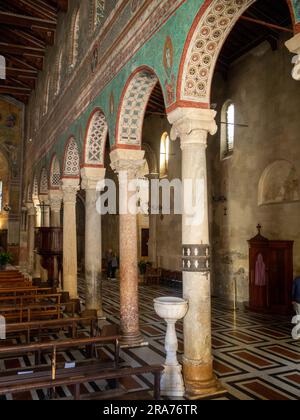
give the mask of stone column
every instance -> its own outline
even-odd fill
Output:
[[[69,292],[71,299],[78,299],[77,280],[77,245],[76,222],[76,199],[79,188],[79,179],[74,179],[64,178],[62,181],[62,186],[64,210],[63,223],[63,290]]]
[[[159,174],[152,174],[146,175],[149,180],[149,205],[150,209],[149,218],[149,247],[148,245],[149,253],[149,258],[152,263],[153,267],[156,268],[158,267],[157,254],[157,214],[152,214],[154,213],[151,209],[152,202],[151,199],[152,199],[151,194],[151,180],[158,180],[159,178]],[[155,210],[157,209],[152,209]]]
[[[292,76],[296,81],[300,81],[300,33],[299,33],[285,43],[286,46],[290,52],[296,54],[293,58],[292,62],[294,65],[293,71],[292,72]]]
[[[41,279],[41,259],[40,255],[37,254],[35,247],[35,238],[34,240],[34,258],[33,271],[33,275],[32,275],[34,279]],[[42,222],[41,213],[41,209],[40,204],[38,198],[34,199],[35,215],[35,228],[39,228],[41,227],[41,220]],[[35,237],[35,229],[34,230],[34,239]]]
[[[138,238],[137,227],[137,214],[128,211],[128,206],[124,207],[126,200],[125,194],[131,202],[136,191],[128,192],[129,182],[135,180],[139,172],[144,165],[144,151],[137,150],[117,149],[111,153],[111,166],[114,171],[118,173],[119,179],[120,195],[119,197],[120,205],[124,208],[120,209],[119,223],[120,259],[120,316],[122,336],[121,341],[121,345],[140,345],[143,341],[140,331],[139,322],[138,281],[138,255],[137,242]],[[137,208],[137,202],[135,207]]]
[[[27,213],[27,230],[28,238],[27,236],[28,246],[28,270],[29,274],[33,275],[34,261],[34,247],[35,227],[35,223],[36,217],[34,204],[32,202],[28,202],[26,203]]]
[[[210,272],[210,257],[207,186],[207,175],[206,158],[207,138],[208,134],[216,134],[217,128],[214,118],[216,113],[212,110],[196,109],[186,109],[178,108],[167,117],[173,126],[171,133],[172,141],[179,137],[181,141],[182,157],[183,201],[182,230],[183,280],[183,297],[189,301],[189,309],[184,321],[184,348],[183,367],[187,398],[195,399],[218,392],[220,388],[213,371],[211,320],[211,295]]]
[[[86,212],[85,235],[85,270],[86,292],[86,310],[97,310],[98,316],[103,317],[102,298],[102,245],[101,216],[97,211],[97,201],[100,196],[100,192],[97,192],[97,185],[99,181],[104,180],[106,170],[103,168],[83,168],[81,172],[82,180],[81,186],[86,192]]]
[[[63,196],[61,190],[50,190],[49,192],[50,212],[50,226],[53,227],[60,227],[61,225],[61,212],[62,200]]]

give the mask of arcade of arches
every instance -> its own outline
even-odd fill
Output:
[[[300,275],[300,172],[297,162],[300,157],[300,2],[296,0],[138,0],[89,0],[45,1],[35,8],[19,6],[23,2],[12,2],[11,7],[1,0],[0,20],[7,30],[0,33],[0,53],[6,58],[6,78],[0,81],[0,247],[14,256],[11,265],[32,288],[51,289],[54,296],[67,297],[83,318],[96,314],[102,331],[116,326],[121,347],[121,362],[128,367],[164,364],[166,323],[154,312],[153,299],[164,296],[184,298],[188,305],[186,315],[177,323],[178,355],[182,369],[184,397],[188,399],[300,399],[299,341],[292,339],[292,280]],[[176,189],[170,188],[171,215],[163,212],[164,190],[159,194],[159,203],[155,208],[150,180],[163,182],[181,180],[183,188],[178,212]],[[139,394],[151,398],[151,375],[134,375],[131,381],[120,383],[134,398]],[[115,208],[108,198],[102,202],[112,211],[102,216],[99,211],[99,199],[109,193],[111,184],[116,186],[117,196]],[[118,185],[123,186],[139,214],[122,210],[123,197],[119,196]],[[13,270],[11,266],[0,275],[0,300],[7,306],[1,284],[9,290],[5,273]],[[28,398],[39,399],[43,395],[24,384]],[[0,380],[0,393],[6,399],[17,398],[12,391],[2,392]],[[70,396],[68,385],[62,385],[60,395]],[[6,339],[22,342],[19,331]],[[110,345],[103,350],[107,358],[114,356]],[[30,25],[31,19],[38,19],[40,30]],[[191,217],[189,199],[197,216]],[[20,277],[10,283],[19,288]],[[6,21],[4,16],[12,13],[15,17]],[[18,36],[18,48],[11,45]],[[95,380],[97,390],[105,389]],[[131,180],[138,180],[133,191]],[[89,385],[87,394],[96,391]]]

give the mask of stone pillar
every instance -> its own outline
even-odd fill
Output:
[[[139,322],[138,281],[138,254],[137,243],[138,239],[137,224],[137,214],[128,211],[128,205],[127,208],[120,209],[119,223],[120,259],[120,316],[122,336],[121,341],[121,345],[140,345],[143,341],[140,331]],[[136,192],[128,191],[129,182],[136,179],[139,172],[144,165],[144,151],[137,150],[115,149],[111,154],[111,166],[114,171],[118,173],[119,179],[120,195],[119,200],[122,207],[127,200],[123,195],[127,193],[128,200],[132,201],[132,197]]]
[[[63,290],[69,292],[71,299],[78,299],[77,280],[77,245],[76,222],[76,199],[79,188],[79,179],[74,179],[64,178],[62,181],[62,186],[64,210],[63,223]]]
[[[85,270],[86,292],[86,310],[97,310],[98,316],[103,317],[102,298],[102,246],[101,216],[97,211],[97,201],[100,195],[100,194],[96,189],[99,181],[104,180],[106,170],[103,168],[83,168],[81,172],[82,182],[81,186],[86,192],[86,212],[85,235]]]
[[[183,201],[182,230],[183,280],[183,297],[189,301],[189,309],[184,321],[184,348],[183,367],[187,398],[194,399],[213,394],[221,390],[213,371],[211,320],[211,301],[209,227],[208,215],[207,178],[206,153],[208,134],[216,134],[217,128],[214,118],[216,111],[201,109],[185,109],[179,108],[169,114],[168,119],[173,126],[171,133],[172,141],[179,137],[181,141],[182,157]]]
[[[152,263],[153,267],[156,268],[158,267],[157,254],[157,214],[153,214],[154,212],[150,210],[150,211],[149,216],[149,244],[148,248],[149,252],[149,258]],[[152,204],[151,199],[151,180],[158,180],[159,178],[159,174],[152,174],[146,175],[149,180],[149,205],[150,209]],[[154,209],[152,210],[156,210],[158,209]]]
[[[49,192],[50,212],[50,226],[53,227],[60,227],[61,225],[61,212],[62,200],[63,196],[61,190],[50,190]]]
[[[27,214],[27,230],[28,238],[27,236],[28,246],[28,259],[27,257],[28,270],[29,274],[33,275],[34,261],[34,247],[35,227],[35,223],[36,217],[34,204],[32,202],[28,202],[27,204],[26,202]]]
[[[296,54],[293,58],[292,62],[294,65],[293,71],[292,72],[292,76],[296,81],[300,81],[300,33],[299,33],[285,43],[286,46],[290,52]]]
[[[32,277],[33,275],[33,279],[41,279],[41,259],[40,255],[37,254],[35,247],[35,238],[34,240],[34,255],[33,272]],[[35,228],[39,228],[42,227],[41,224],[42,220],[41,215],[41,209],[40,204],[38,198],[34,199],[35,215]],[[35,237],[35,229],[34,230],[34,239]]]

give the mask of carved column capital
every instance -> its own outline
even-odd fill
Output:
[[[194,144],[202,145],[206,147],[207,143],[207,134],[215,135],[217,131],[217,126],[215,120],[216,112],[210,109],[190,108],[178,108],[168,114],[168,120],[172,125],[171,136],[171,140],[175,141],[179,137],[181,141],[181,147],[182,149],[190,145]]]
[[[293,57],[292,62],[294,65],[294,67],[292,71],[292,76],[296,81],[300,81],[300,33],[299,33],[285,43],[286,46],[290,52],[295,54],[297,54]]]
[[[75,206],[76,202],[77,193],[80,189],[79,184],[79,179],[71,179],[66,178],[62,179],[62,184],[63,202],[65,203],[74,204]]]
[[[143,168],[145,164],[144,156],[145,152],[140,150],[115,149],[110,155],[111,161],[111,167],[115,172],[119,174],[122,172],[126,172],[129,179],[134,179],[138,177],[139,173]]]
[[[25,204],[27,211],[27,215],[30,216],[35,216],[35,207],[33,203],[34,202],[28,202]]]
[[[81,188],[84,190],[96,190],[97,188],[97,184],[105,178],[106,170],[105,168],[99,168],[91,167],[89,168],[83,168],[81,171],[81,177],[82,181],[81,184]]]
[[[49,204],[50,202],[51,211],[56,212],[60,212],[62,203],[63,195],[62,191],[60,190],[49,190]]]

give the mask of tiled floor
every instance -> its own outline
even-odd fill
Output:
[[[246,312],[241,310],[235,313],[222,301],[218,299],[213,299],[213,346],[215,371],[228,392],[215,399],[227,399],[252,400],[256,399],[271,400],[300,400],[300,341],[294,341],[291,336],[292,325],[290,319],[283,317],[264,316]],[[157,317],[153,308],[153,298],[170,295],[180,296],[182,292],[166,287],[141,285],[140,290],[140,313],[141,329],[149,346],[140,348],[124,349],[121,353],[121,361],[132,367],[139,366],[145,363],[162,364],[164,360],[164,340],[166,328],[164,321]],[[119,283],[115,281],[103,281],[104,308],[107,318],[103,323],[113,324],[119,322]],[[132,398],[137,396],[136,392],[145,391],[143,395],[149,391],[153,382],[152,374],[124,380],[120,383],[126,390],[133,392]],[[30,366],[30,357],[10,360],[0,361],[0,370]],[[16,396],[8,395],[6,399],[45,399],[45,392],[41,391]],[[103,390],[107,384],[103,382],[84,384],[83,389],[88,393]],[[61,355],[63,361],[85,359],[84,352],[77,352],[66,352]],[[182,323],[178,323],[177,327],[179,342],[179,356],[181,359],[183,348],[183,328]],[[108,347],[103,350],[103,358],[111,358],[114,350]],[[59,394],[63,397],[70,397],[70,390],[64,387],[58,390]],[[83,284],[81,280],[80,285],[80,296],[84,301]],[[45,362],[50,363],[50,359],[46,355]]]
[[[228,392],[221,399],[232,399],[251,400],[255,399],[274,400],[300,400],[300,341],[294,341],[291,336],[292,325],[290,318],[255,314],[241,310],[234,313],[226,303],[218,299],[213,299],[213,347],[215,371]],[[149,347],[127,350],[123,350],[123,357],[131,366],[137,366],[142,362],[163,363],[164,357],[164,340],[166,328],[164,322],[156,316],[153,307],[153,298],[170,295],[180,296],[181,292],[167,287],[155,286],[140,286],[140,319],[142,332],[149,343]],[[119,283],[113,282],[104,282],[103,291],[105,312],[109,323],[118,323],[119,307]],[[182,323],[178,323],[177,328],[179,340],[179,349],[181,355],[183,350],[183,330]],[[140,387],[147,387],[147,381],[141,378]]]

